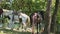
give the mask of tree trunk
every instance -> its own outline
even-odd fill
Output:
[[[51,29],[54,34],[56,31],[56,26],[57,16],[58,8],[59,0],[56,0],[55,7],[52,17],[52,19],[51,23],[52,21],[51,25]]]
[[[52,0],[48,0],[47,3],[47,8],[45,16],[45,25],[44,34],[50,34],[50,30],[51,22],[51,11],[50,13],[51,8],[51,4]]]

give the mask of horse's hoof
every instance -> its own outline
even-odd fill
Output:
[[[28,32],[32,32],[32,29],[31,28],[27,28],[26,32],[27,31]]]
[[[23,29],[21,30],[24,32],[27,30]]]

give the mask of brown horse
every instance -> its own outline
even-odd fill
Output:
[[[42,20],[42,18],[41,14],[37,13],[38,12],[32,13],[30,16],[31,25],[32,25],[33,21],[36,26],[37,24],[35,23],[40,23]]]
[[[38,34],[38,24],[40,24],[44,18],[43,19],[43,14],[42,13],[44,12],[35,12],[31,14],[30,17],[31,24],[33,28],[32,29],[33,34],[34,32],[34,27],[36,24],[37,28],[37,34]]]

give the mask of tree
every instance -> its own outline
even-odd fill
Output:
[[[56,27],[57,15],[58,10],[59,0],[56,0],[55,7],[52,17],[52,19],[51,23],[52,21],[51,25],[51,29],[54,34],[56,31]]]
[[[50,30],[51,22],[51,11],[50,13],[51,9],[51,4],[52,0],[48,0],[47,3],[47,7],[45,17],[45,25],[44,34],[50,34]]]

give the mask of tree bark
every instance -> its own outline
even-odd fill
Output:
[[[55,34],[56,30],[56,27],[57,15],[58,10],[59,0],[56,0],[55,7],[52,17],[51,26],[51,31],[52,29],[51,33],[52,32]]]
[[[47,3],[47,7],[45,17],[45,25],[44,34],[50,34],[50,30],[51,22],[51,11],[50,13],[51,8],[51,4],[52,0],[48,0]]]

